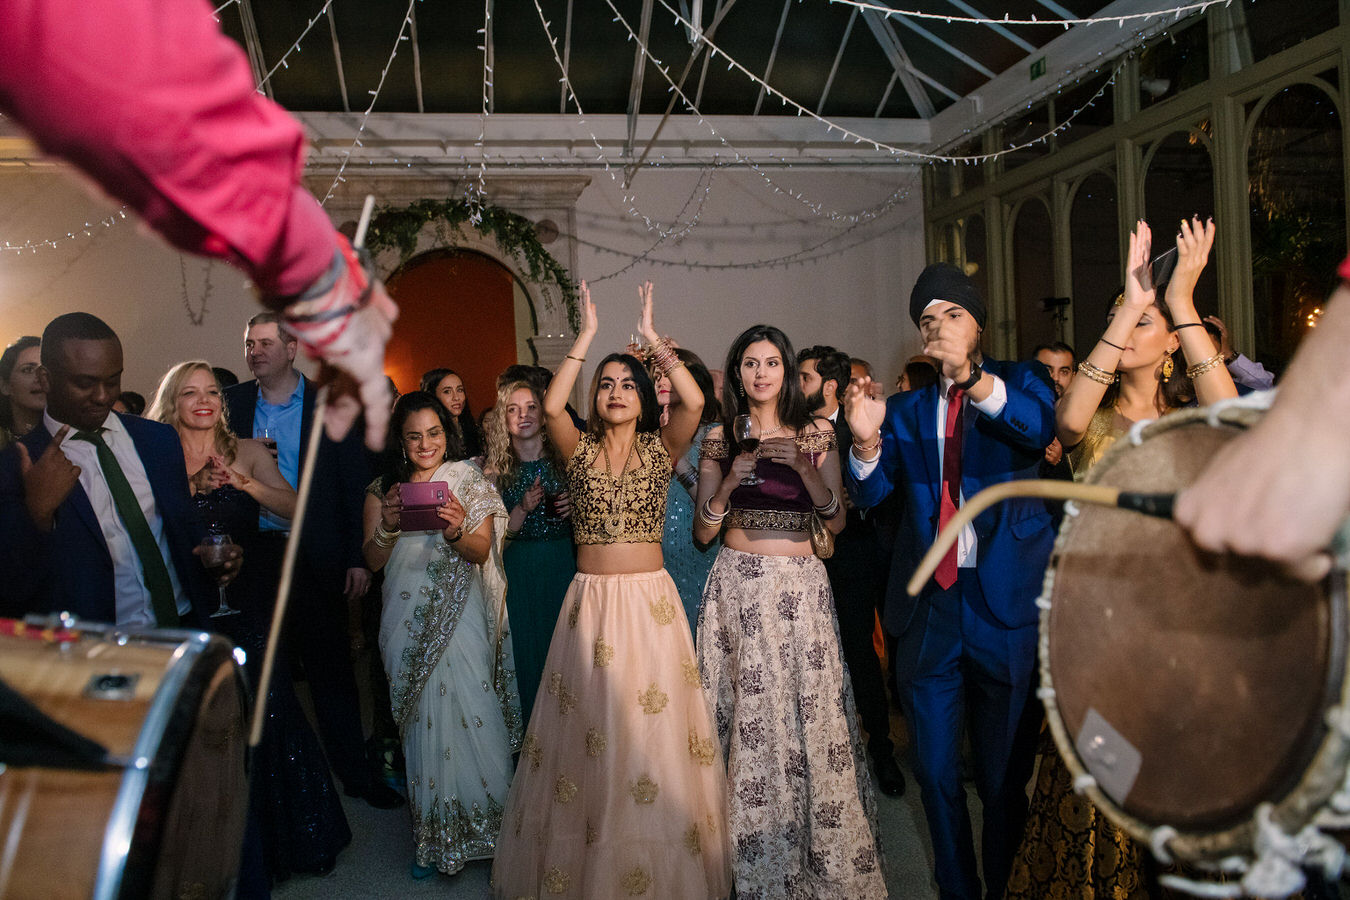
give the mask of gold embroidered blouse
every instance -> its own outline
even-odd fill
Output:
[[[639,459],[639,466],[615,477],[593,467],[594,462],[601,449],[600,439],[588,433],[582,436],[567,465],[574,537],[577,544],[594,544],[660,542],[663,534],[667,493],[674,465],[658,433],[637,433],[634,453]]]

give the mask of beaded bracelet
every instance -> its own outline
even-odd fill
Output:
[[[1108,372],[1092,364],[1086,360],[1083,360],[1078,363],[1078,372],[1094,382],[1107,386],[1111,385],[1116,381],[1117,377],[1116,373]]]
[[[1205,374],[1223,365],[1224,362],[1222,354],[1216,354],[1201,362],[1187,368],[1186,375],[1192,379]]]

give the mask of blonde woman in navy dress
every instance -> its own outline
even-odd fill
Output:
[[[725,778],[711,715],[700,685],[691,636],[676,587],[663,567],[661,540],[673,460],[689,449],[704,401],[692,377],[652,326],[651,284],[641,288],[643,310],[639,330],[682,401],[661,429],[655,390],[640,361],[627,354],[610,354],[599,363],[590,393],[586,433],[579,432],[564,407],[597,329],[595,308],[583,283],[583,328],[544,396],[548,434],[567,461],[578,569],[556,625],[507,808],[492,876],[496,898],[564,897],[592,900],[638,896],[695,900],[726,897],[731,892]]]

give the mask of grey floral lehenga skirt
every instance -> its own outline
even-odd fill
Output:
[[[885,898],[886,894],[876,827],[875,802],[863,756],[849,680],[844,669],[829,584],[822,564],[815,556],[781,557],[750,554],[723,547],[709,576],[697,633],[700,670],[728,766],[729,817],[735,886],[739,900],[778,898]]]

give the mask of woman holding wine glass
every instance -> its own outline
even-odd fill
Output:
[[[692,377],[653,328],[651,283],[642,285],[640,332],[652,347],[650,353],[683,400],[662,428],[653,383],[640,362],[630,354],[612,353],[600,361],[590,390],[586,433],[578,432],[565,406],[598,327],[595,307],[583,282],[581,331],[545,394],[546,428],[567,463],[578,571],[564,601],[545,664],[546,693],[537,698],[508,802],[492,881],[495,898],[560,895],[591,899],[645,895],[673,900],[725,898],[731,890],[723,766],[714,741],[712,717],[699,686],[692,641],[673,581],[663,567],[661,539],[673,458],[684,454],[698,425],[703,399]]]
[[[293,516],[297,499],[268,450],[256,440],[237,438],[229,429],[216,376],[206,361],[190,361],[173,366],[161,381],[147,417],[172,425],[179,435],[191,487],[214,546],[228,548],[227,539],[242,546],[246,561],[229,590],[240,614],[212,618],[212,627],[229,637],[246,652],[245,671],[256,686],[268,633],[279,576],[279,570],[261,563],[267,555],[251,551],[257,541],[260,507],[285,517]],[[280,881],[295,872],[325,873],[333,868],[337,854],[352,838],[323,753],[296,696],[284,660],[274,670],[267,699],[267,720],[251,778],[252,801],[261,827],[263,847],[271,877]],[[230,609],[221,590],[221,607]]]
[[[736,338],[726,359],[722,422],[703,440],[694,538],[704,544],[722,534],[724,542],[707,581],[698,628],[698,655],[704,689],[715,712],[723,752],[729,761],[728,782],[736,891],[740,896],[886,897],[877,840],[875,803],[861,745],[850,684],[844,670],[830,585],[810,538],[813,517],[835,534],[844,526],[841,474],[832,423],[810,416],[796,370],[796,356],[787,337],[773,326],[755,325]]]

